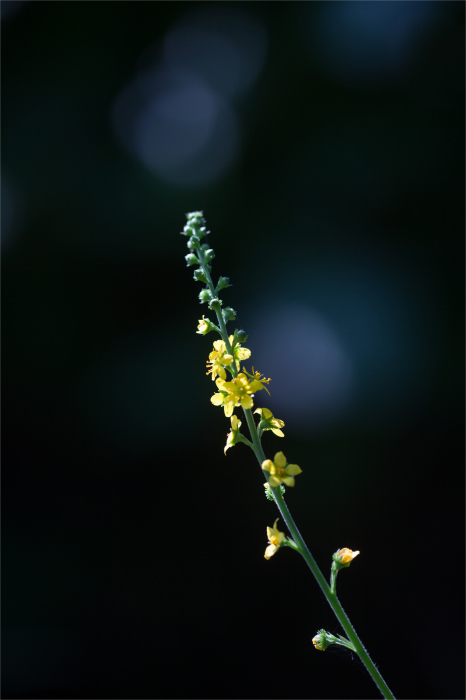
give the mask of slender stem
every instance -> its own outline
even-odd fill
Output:
[[[332,587],[330,587],[321,571],[306,545],[284,501],[279,488],[271,486],[269,481],[269,486],[272,490],[278,508],[297,546],[298,550],[304,558],[336,616],[351,642],[383,696],[388,700],[394,700],[394,696],[371,659],[351,624],[336,595],[335,589],[336,575],[332,579]],[[251,410],[243,408],[252,439],[252,448],[261,467],[263,462],[266,458],[261,443]],[[219,308],[216,313],[224,342],[229,353],[234,355],[229,339],[222,313]],[[199,249],[198,254],[210,291],[215,297],[215,289],[209,271],[205,262],[203,250]],[[228,368],[235,378],[237,375],[236,362],[234,361]],[[264,476],[269,480],[268,472],[263,472]]]
[[[388,687],[360,640],[342,607],[335,593],[329,586],[325,578],[306,545],[285,503],[278,487],[273,487],[268,483],[274,495],[277,506],[299,550],[312,572],[332,609],[354,647],[383,696],[388,700],[394,700],[394,696]],[[256,457],[261,465],[266,458],[259,440],[251,411],[246,409],[244,412],[250,429]],[[264,476],[268,477],[268,472],[263,472]]]

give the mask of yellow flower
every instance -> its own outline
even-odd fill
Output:
[[[236,444],[236,440],[239,432],[239,429],[242,423],[238,419],[236,415],[232,415],[230,421],[231,419],[231,430],[227,437],[227,441],[224,450],[225,455],[228,449]]]
[[[278,531],[277,527],[278,517],[274,524],[273,528],[267,527],[267,534],[269,545],[265,551],[264,557],[269,560],[281,546],[285,538],[285,534]]]
[[[209,356],[209,360],[207,363],[207,367],[210,363],[211,367],[206,374],[212,374],[212,380],[215,380],[217,375],[224,380],[226,379],[226,373],[224,367],[230,365],[233,361],[233,356],[227,353],[225,344],[223,340],[218,340],[213,343],[214,349]]]
[[[294,476],[303,472],[298,465],[292,464],[288,464],[283,452],[279,452],[275,454],[273,463],[270,459],[264,461],[262,464],[262,469],[269,472],[271,475],[269,481],[271,486],[275,487],[282,483],[282,482],[291,487],[295,485],[295,481]]]
[[[254,381],[256,380],[249,381],[245,374],[241,373],[228,382],[220,380],[217,380],[217,385],[220,390],[227,393],[227,397],[225,399],[225,403],[230,403],[235,407],[240,405],[244,409],[250,409],[253,405],[252,395],[256,392],[262,389],[261,383]]]
[[[249,349],[242,347],[240,343],[237,343],[233,349],[234,356],[236,361],[236,365],[239,372],[240,365],[239,361],[243,361],[247,359],[251,356],[251,352]],[[234,338],[232,334],[229,338],[230,345],[232,345]]]
[[[205,317],[204,314],[201,320],[199,320],[199,321],[197,333],[204,334],[208,327],[208,325],[206,321],[205,322]]]
[[[354,558],[360,554],[360,551],[354,551],[350,549],[346,548],[342,548],[337,551],[334,556],[338,559],[339,563],[346,565],[349,565]]]
[[[262,385],[263,384],[268,384],[271,380],[270,378],[266,380],[265,376],[265,374],[263,378],[261,378],[261,373],[257,371],[254,371],[254,367],[252,367],[252,374],[248,373],[243,367],[243,372],[251,379],[252,379],[261,383],[261,384],[261,388],[265,388],[265,389],[270,396],[270,393],[267,387],[263,386]]]
[[[268,427],[263,428],[263,430],[271,430],[276,435],[280,437],[284,437],[284,433],[279,429],[285,426],[284,421],[274,418],[272,413],[269,409],[265,408],[258,408],[253,412],[260,414],[262,420],[267,422]]]

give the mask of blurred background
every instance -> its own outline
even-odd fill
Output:
[[[196,300],[201,288],[185,265],[184,212],[203,209],[216,255],[212,274],[228,276],[233,285],[222,298],[238,312],[236,327],[246,329],[253,366],[272,378],[270,399],[263,391],[255,400],[285,421],[285,440],[267,433],[263,444],[268,457],[280,449],[304,471],[285,498],[305,539],[326,575],[334,550],[345,546],[362,552],[338,580],[339,598],[377,665],[398,698],[464,698],[464,568],[463,564],[464,350],[464,4],[456,2],[92,2],[15,2],[1,2],[3,107],[2,210],[3,288],[3,698],[377,698],[378,692],[362,666],[345,652],[316,653],[310,640],[319,628],[342,632],[303,561],[288,548],[265,561],[266,531],[278,514],[264,496],[262,475],[252,453],[242,444],[222,454],[230,422],[209,402],[214,387],[204,368],[214,337],[195,335],[198,319],[209,311]]]

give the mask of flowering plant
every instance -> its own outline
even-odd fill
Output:
[[[337,644],[347,648],[358,654],[383,696],[390,699],[394,697],[360,640],[336,596],[336,582],[338,571],[348,567],[359,552],[344,547],[333,554],[329,585],[302,538],[284,500],[285,487],[295,487],[295,477],[303,473],[298,464],[290,464],[281,450],[272,459],[265,456],[260,439],[264,431],[270,430],[278,437],[283,438],[284,421],[274,417],[272,411],[266,407],[257,408],[252,412],[257,393],[263,389],[269,393],[266,385],[272,381],[253,369],[249,372],[240,364],[251,357],[251,351],[241,345],[248,339],[244,331],[236,329],[233,334],[228,334],[226,324],[236,318],[236,312],[230,307],[224,308],[219,296],[220,291],[229,286],[229,278],[220,277],[215,287],[211,275],[211,263],[215,253],[203,240],[208,233],[202,211],[187,214],[187,223],[181,233],[188,238],[187,245],[190,252],[186,257],[187,266],[197,265],[193,278],[205,285],[199,295],[200,302],[208,304],[209,309],[216,314],[218,325],[204,316],[199,320],[197,333],[201,335],[214,331],[220,335],[220,339],[215,341],[207,365],[218,390],[211,398],[212,405],[223,407],[226,418],[230,418],[231,429],[223,452],[241,442],[252,449],[267,480],[265,484],[267,498],[275,502],[291,536],[287,536],[278,529],[276,519],[273,527],[267,527],[268,544],[264,556],[267,561],[283,547],[291,547],[304,558],[348,638],[341,636],[336,637],[322,629],[311,639],[316,649],[324,650],[331,644]],[[242,409],[250,435],[251,440],[241,433],[242,423],[233,411],[238,408]],[[254,414],[260,415],[256,425]],[[227,381],[227,371],[232,376]]]

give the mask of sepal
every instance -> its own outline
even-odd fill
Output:
[[[226,323],[236,318],[236,311],[230,307],[226,307],[222,312],[223,318],[225,322]]]
[[[213,297],[209,303],[209,308],[216,311],[220,312],[220,308],[222,305],[222,301],[216,297]]]
[[[199,320],[197,333],[200,334],[205,335],[214,330],[221,334],[221,332],[219,328],[207,318],[204,317],[200,320]]]
[[[197,256],[192,253],[190,253],[185,256],[185,258],[188,267],[195,264],[200,264],[200,260],[197,257]]]
[[[232,285],[229,284],[229,278],[227,277],[222,277],[221,275],[218,282],[215,290],[216,294],[223,289],[228,287]]]
[[[207,279],[204,272],[202,268],[201,267],[197,269],[196,269],[193,274],[194,280],[197,281],[207,284]]]
[[[212,298],[212,295],[209,289],[202,289],[200,293],[199,292],[199,297],[200,303],[205,303],[209,302]]]

